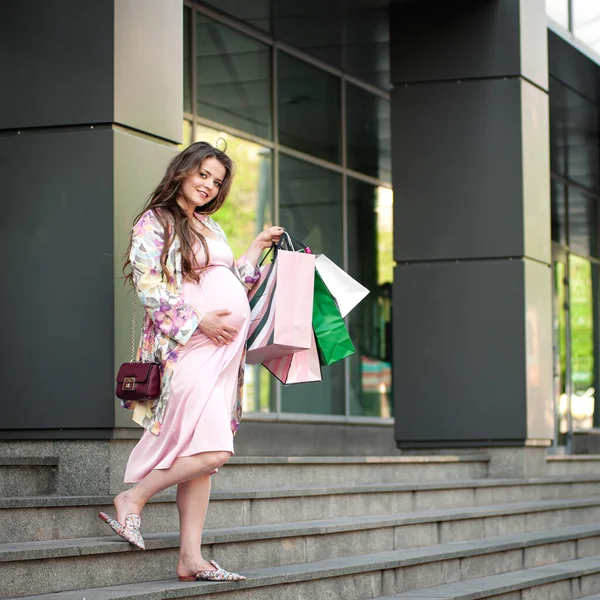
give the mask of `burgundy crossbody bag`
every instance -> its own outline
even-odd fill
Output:
[[[122,364],[119,369],[116,378],[116,396],[122,400],[139,401],[156,399],[160,396],[161,390],[161,382],[160,365],[156,362],[140,362],[135,360],[136,301],[136,292],[133,290],[132,311],[132,355],[131,362],[127,362]],[[154,346],[155,332],[155,327],[153,323],[151,333],[151,346]]]

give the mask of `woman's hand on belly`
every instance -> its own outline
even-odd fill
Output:
[[[231,314],[230,309],[222,309],[206,313],[198,327],[198,330],[208,337],[214,343],[219,346],[229,344],[235,337],[239,330],[231,325],[227,325],[223,317]]]

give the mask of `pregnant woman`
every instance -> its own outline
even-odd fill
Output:
[[[245,345],[250,314],[247,293],[258,278],[256,265],[262,251],[280,239],[284,229],[272,226],[257,236],[244,256],[236,262],[223,231],[211,217],[225,202],[231,187],[234,169],[233,161],[223,152],[204,142],[196,142],[170,161],[165,175],[134,224],[126,269],[146,312],[138,356],[141,361],[155,361],[161,364],[162,390],[159,400],[125,403],[126,408],[133,410],[133,419],[147,429],[130,455],[124,482],[137,485],[115,496],[116,519],[100,512],[100,517],[119,535],[138,548],[145,549],[140,531],[141,511],[151,497],[177,483],[177,505],[180,522],[180,550],[177,574],[181,581],[208,580],[244,580],[243,576],[223,570],[216,562],[203,560],[201,549],[201,538],[210,496],[210,478],[233,454],[233,437],[240,422]]]

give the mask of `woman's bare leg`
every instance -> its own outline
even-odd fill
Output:
[[[196,575],[199,571],[215,569],[212,565],[203,559],[201,551],[202,535],[209,502],[211,483],[211,475],[203,475],[194,479],[179,484],[177,492],[177,502],[180,524],[180,551],[177,569],[177,575],[189,576]]]
[[[174,485],[194,479],[203,475],[207,475],[216,468],[222,466],[231,456],[230,452],[219,451],[203,453],[187,457],[182,457],[175,460],[169,469],[153,469],[148,475],[132,488],[119,494],[115,497],[114,504],[116,509],[118,522],[124,525],[126,515],[131,513],[140,514],[145,504],[156,494]]]

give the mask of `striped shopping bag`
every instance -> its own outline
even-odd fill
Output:
[[[257,364],[311,348],[313,300],[315,272],[315,255],[276,249],[272,262],[261,267],[259,280],[253,287],[249,294],[249,300],[251,313],[247,344],[246,363]]]
[[[286,385],[322,381],[322,375],[320,361],[315,338],[313,333],[310,348],[275,359],[263,362],[263,366],[269,370],[279,381]]]

